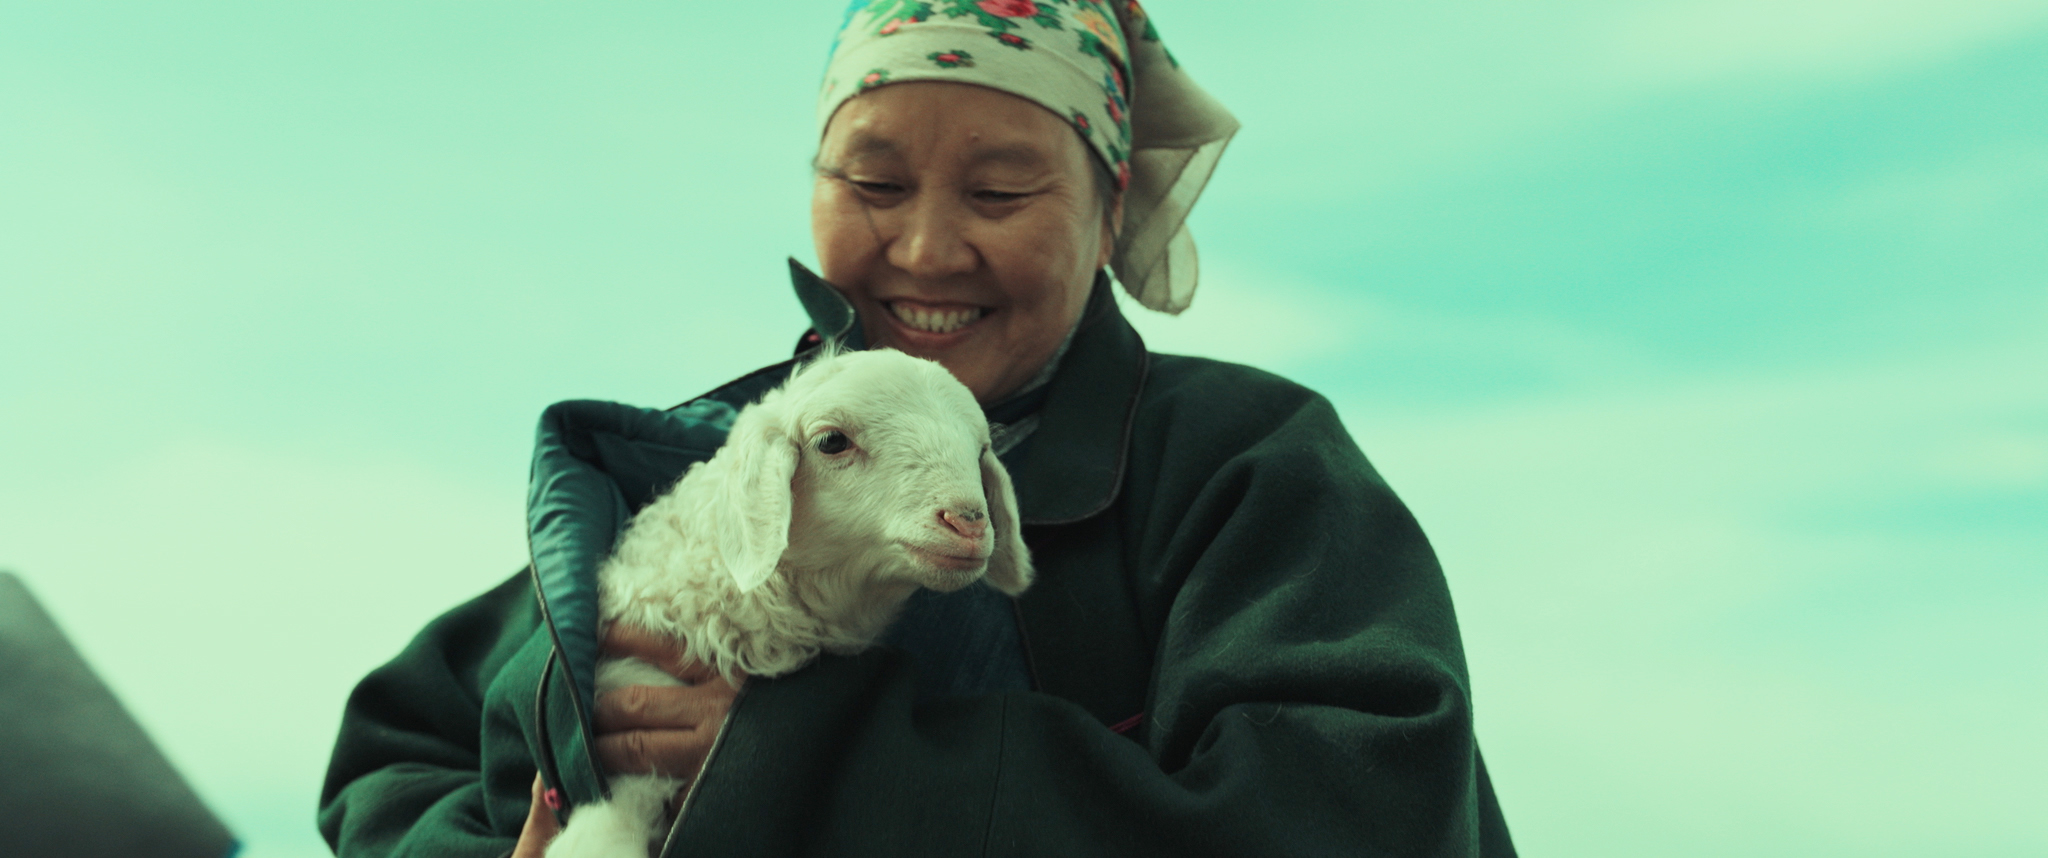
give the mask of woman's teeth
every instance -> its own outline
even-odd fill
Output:
[[[951,333],[967,326],[986,314],[986,308],[977,307],[953,310],[927,309],[910,305],[903,302],[889,302],[888,307],[896,318],[914,329],[936,333]]]

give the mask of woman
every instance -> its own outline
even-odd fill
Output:
[[[1426,540],[1318,395],[1239,365],[1147,353],[1112,301],[1105,265],[1147,307],[1177,313],[1194,296],[1194,251],[1182,221],[1236,124],[1179,70],[1136,2],[858,2],[835,43],[824,86],[813,222],[823,279],[798,269],[797,289],[816,326],[806,340],[892,347],[938,360],[971,388],[999,428],[1040,580],[1014,604],[985,587],[914,600],[884,649],[733,688],[639,635],[595,629],[590,576],[621,516],[716,447],[733,409],[787,375],[788,363],[763,369],[664,415],[587,402],[556,407],[544,420],[533,498],[535,568],[431,624],[403,655],[365,680],[351,699],[323,798],[322,829],[341,855],[539,855],[561,812],[599,795],[604,770],[696,777],[663,854],[1513,854],[1473,737],[1467,682],[1447,590]],[[694,685],[590,697],[589,668],[600,648],[661,663]]]

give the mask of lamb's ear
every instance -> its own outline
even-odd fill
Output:
[[[1029,553],[1022,536],[1017,503],[1012,483],[1005,469],[992,450],[985,449],[981,455],[980,466],[984,494],[988,504],[995,545],[986,568],[986,578],[997,590],[1012,596],[1019,595],[1030,585],[1034,573]]]
[[[707,465],[718,477],[712,503],[700,508],[721,560],[742,591],[752,591],[769,579],[787,548],[792,514],[792,483],[800,455],[796,445],[771,413],[742,413],[726,443]],[[752,406],[752,412],[771,411],[774,406],[765,403]]]

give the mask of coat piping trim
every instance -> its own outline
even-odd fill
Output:
[[[748,686],[742,682],[724,716],[696,776],[685,789],[684,796],[661,847],[655,855],[664,858],[670,854],[707,773],[711,770],[711,765],[724,745],[734,716],[747,699]]]
[[[1002,738],[1007,735],[1007,718],[1010,701],[1008,697],[1004,697],[999,710],[997,730],[998,741],[996,751],[995,770],[987,814],[987,820],[980,855],[990,855],[990,845],[993,840],[996,826],[998,804],[1002,793],[1005,743]]]
[[[537,747],[532,750],[546,788],[559,789],[562,784],[550,732],[546,710],[552,675],[559,657],[559,648],[552,647],[543,665],[541,675],[536,685],[535,706],[535,735]],[[551,805],[550,810],[559,825],[565,821],[562,807]]]
[[[561,637],[539,577],[537,564],[532,557],[531,533],[528,537],[529,555],[529,576],[533,583],[537,601],[549,633],[553,651],[550,658],[564,650]],[[584,741],[586,762],[590,769],[594,782],[598,785],[601,795],[609,795],[608,784],[603,775],[601,766],[595,757],[594,741]],[[580,695],[571,694],[571,703],[579,722],[578,726],[587,738],[591,734],[592,715],[583,708]],[[562,659],[559,667],[574,686],[576,682],[574,668]],[[547,679],[544,673],[541,685],[546,686]],[[545,698],[540,701],[544,708]]]

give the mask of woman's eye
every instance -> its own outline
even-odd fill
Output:
[[[847,451],[851,446],[850,439],[842,432],[835,430],[820,436],[815,445],[819,452],[828,455],[834,455]]]
[[[862,191],[873,194],[891,194],[901,192],[904,188],[898,184],[890,182],[883,182],[854,180],[848,179],[849,183]]]
[[[988,190],[975,192],[976,199],[986,202],[1003,203],[1012,202],[1024,198],[1027,194],[1019,192],[1012,192]]]

